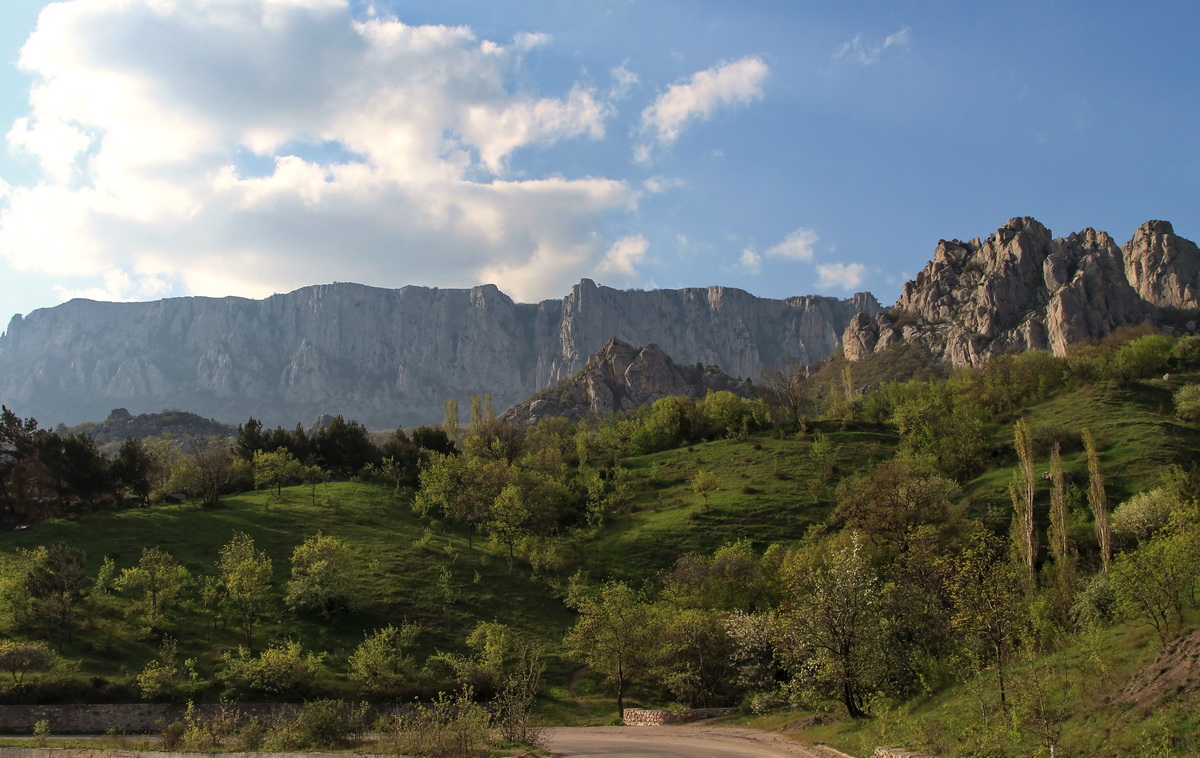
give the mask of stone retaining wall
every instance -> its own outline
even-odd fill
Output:
[[[636,709],[626,709],[624,720],[626,726],[660,726],[736,714],[741,711],[736,708],[712,708],[710,709],[691,709],[682,713],[664,710]]]
[[[166,724],[183,718],[187,706],[172,704],[86,704],[82,705],[0,705],[0,732],[32,734],[35,723],[46,720],[51,734],[101,734],[111,729],[128,734],[157,733]],[[196,704],[195,711],[200,715],[211,715],[223,708],[235,711],[244,717],[267,716],[280,709],[295,707],[284,704],[264,704],[240,703],[236,704]]]
[[[899,748],[885,747],[877,747],[872,754],[872,758],[939,758],[930,754],[913,752]]]
[[[0,747],[0,758],[213,758],[213,753],[146,751],[108,750],[72,748],[28,748]],[[298,752],[282,753],[230,752],[220,754],[221,758],[330,758],[330,753],[304,753]],[[355,754],[354,758],[385,758],[374,754],[361,754]]]

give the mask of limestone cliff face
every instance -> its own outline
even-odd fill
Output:
[[[908,282],[895,306],[883,312],[856,315],[843,335],[845,354],[852,362],[901,340],[922,345],[938,358],[955,366],[976,366],[1001,353],[1041,348],[1063,356],[1072,343],[1100,338],[1123,326],[1162,321],[1166,308],[1177,318],[1200,310],[1200,250],[1188,240],[1175,236],[1169,223],[1155,220],[1142,225],[1124,248],[1118,246],[1107,233],[1089,229],[1056,240],[1044,226],[1032,218],[1014,218],[986,240],[940,241],[931,261],[914,281]]]
[[[561,416],[573,421],[583,418],[603,418],[615,412],[632,410],[668,396],[684,395],[697,399],[703,398],[709,390],[728,391],[743,397],[753,397],[753,383],[743,379],[734,379],[718,368],[676,364],[658,345],[651,344],[638,348],[614,338],[609,340],[598,353],[590,357],[579,371],[508,410],[501,419],[525,426],[548,417]]]
[[[496,408],[505,408],[574,373],[613,336],[635,344],[655,343],[682,362],[720,365],[733,375],[751,377],[791,356],[808,363],[831,353],[851,317],[861,309],[878,311],[878,304],[866,293],[846,301],[817,297],[769,300],[724,287],[625,293],[583,280],[566,298],[534,304],[517,304],[492,285],[456,290],[416,287],[381,289],[352,284],[319,285],[257,301],[238,298],[177,298],[145,303],[107,303],[79,300],[14,318],[0,340],[0,402],[45,424],[101,419],[115,406],[141,413],[174,406],[233,423],[253,415],[269,425],[307,423],[322,413],[341,413],[378,429],[439,421],[442,401],[455,396],[465,408],[471,394],[491,394]]]

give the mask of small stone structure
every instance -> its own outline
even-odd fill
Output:
[[[683,723],[696,720],[732,715],[740,712],[739,708],[712,708],[708,709],[692,709],[682,712],[663,710],[635,709],[626,709],[624,720],[625,726],[659,726]]]
[[[939,758],[930,754],[913,752],[899,748],[889,747],[876,747],[871,758]]]

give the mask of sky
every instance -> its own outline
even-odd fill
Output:
[[[383,287],[495,284],[519,302],[563,297],[581,277],[618,288],[737,287],[765,297],[872,291],[887,305],[928,260],[940,239],[984,237],[1014,216],[1034,216],[1059,236],[1094,226],[1124,243],[1145,220],[1167,219],[1184,238],[1200,239],[1200,77],[1192,37],[1200,22],[1200,3],[1187,2],[862,0],[854,3],[795,0],[525,0],[519,3],[448,0],[4,0],[0,22],[0,319],[78,298],[127,301],[189,295],[264,297],[312,284],[349,281]]]

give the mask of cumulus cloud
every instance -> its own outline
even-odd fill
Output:
[[[638,273],[636,267],[644,258],[649,243],[642,235],[634,235],[625,237],[617,241],[607,252],[597,271],[603,274],[613,274],[626,280],[636,279]]]
[[[904,26],[895,32],[887,36],[881,44],[871,45],[864,42],[861,34],[856,34],[853,39],[840,45],[832,56],[836,59],[847,59],[856,61],[865,66],[877,63],[889,48],[908,49],[911,45],[911,27]]]
[[[860,286],[863,280],[866,270],[864,265],[860,263],[830,263],[832,264],[817,264],[818,279],[815,285],[818,289],[836,288],[848,292],[854,290]]]
[[[374,13],[355,21],[346,0],[68,0],[45,7],[19,61],[34,78],[29,110],[6,132],[9,148],[38,160],[43,173],[37,182],[0,194],[0,252],[15,269],[90,278],[95,285],[61,292],[122,299],[156,296],[168,288],[187,293],[261,296],[316,282],[355,280],[383,286],[418,284],[459,287],[490,280],[520,299],[558,296],[574,281],[608,264],[612,249],[594,231],[607,217],[635,210],[638,191],[622,181],[601,177],[509,176],[515,154],[564,140],[602,139],[611,108],[582,86],[544,97],[522,93],[509,81],[522,52],[552,42],[545,34],[517,34],[508,45],[478,39],[467,27],[409,25]]]
[[[815,230],[804,228],[799,228],[788,235],[779,243],[773,246],[766,251],[768,255],[802,261],[812,261],[814,252],[814,245],[819,241],[819,237]]]
[[[768,66],[758,57],[747,57],[734,62],[722,64],[696,73],[688,81],[672,85],[641,113],[640,132],[650,140],[635,146],[635,160],[643,162],[649,159],[652,144],[667,146],[676,141],[684,129],[693,122],[709,120],[719,109],[745,105],[764,96],[762,86],[769,72]]]
[[[745,248],[742,252],[739,261],[741,268],[747,273],[753,275],[757,275],[761,273],[761,256],[750,248]]]

